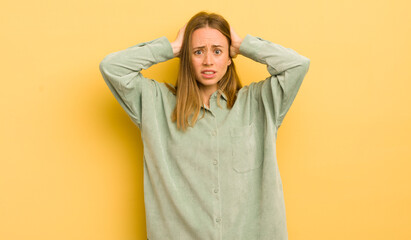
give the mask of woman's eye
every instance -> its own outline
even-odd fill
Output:
[[[201,50],[196,50],[195,49],[194,54],[197,55],[201,54]]]
[[[218,49],[216,50],[215,51],[216,54],[221,54],[222,52],[222,51]]]

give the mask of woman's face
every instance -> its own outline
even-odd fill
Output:
[[[191,59],[197,81],[202,88],[212,88],[217,91],[217,84],[225,74],[229,65],[231,64],[231,60],[229,56],[229,47],[227,38],[219,31],[213,28],[206,27],[195,30],[192,34],[192,54]]]

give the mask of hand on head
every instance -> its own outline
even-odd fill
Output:
[[[233,28],[234,27],[230,27],[231,41],[230,51],[230,55],[233,59],[234,58],[239,54],[240,54],[240,50],[239,49],[243,39],[237,34]],[[185,27],[186,29],[187,24],[185,24],[179,31],[176,38],[174,42],[171,43],[173,50],[174,55],[175,57],[179,57],[180,52],[184,37]]]
[[[239,49],[243,39],[234,31],[233,27],[230,27],[231,41],[230,51],[230,55],[233,59],[234,58],[240,53],[240,50]]]
[[[176,38],[174,42],[171,43],[172,49],[173,47],[173,52],[175,57],[179,57],[180,52],[184,37],[185,27],[186,29],[187,24],[185,24],[179,31]]]

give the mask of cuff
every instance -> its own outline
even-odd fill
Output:
[[[174,55],[173,50],[171,44],[168,39],[164,36],[157,39],[153,40],[149,42],[149,46],[154,58],[159,62],[163,62],[168,60],[174,58]]]
[[[241,44],[239,49],[241,54],[246,57],[250,58],[254,60],[257,60],[257,58],[260,48],[262,44],[260,40],[260,38],[247,34],[245,38],[243,40]]]

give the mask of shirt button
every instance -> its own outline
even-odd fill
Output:
[[[221,218],[216,218],[216,222],[221,222]]]
[[[213,190],[215,191],[213,192],[218,193],[219,190],[217,188]]]
[[[218,161],[217,163],[217,160],[214,160],[213,163],[215,165],[217,165]]]
[[[212,136],[216,136],[216,131],[212,131],[211,134]]]

